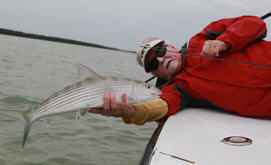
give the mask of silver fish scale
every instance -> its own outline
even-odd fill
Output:
[[[102,100],[104,92],[109,91],[115,92],[116,95],[120,95],[123,93],[127,93],[128,96],[131,91],[132,86],[135,82],[127,79],[123,79],[115,78],[109,77],[111,78],[101,78],[97,79],[89,78],[77,83],[70,85],[66,87],[62,90],[56,93],[47,99],[38,106],[31,111],[29,115],[30,115],[33,121],[39,118],[46,116],[75,110],[76,109],[84,107],[94,107],[101,106],[104,100]]]

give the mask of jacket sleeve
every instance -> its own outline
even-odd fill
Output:
[[[167,113],[168,109],[168,105],[167,102],[161,99],[155,99],[157,100],[152,100],[150,101],[137,104],[134,104],[134,105],[136,109],[136,113],[135,117],[123,117],[123,121],[127,124],[133,123],[137,125],[142,125],[148,122],[156,121],[163,118]]]
[[[181,99],[181,95],[182,93],[175,88],[177,84],[170,84],[172,85],[167,85],[162,88],[162,94],[160,95],[160,99],[161,98],[167,102],[168,106],[168,110],[166,116],[170,116],[174,114],[183,108],[181,105],[182,101]]]
[[[263,36],[261,35],[266,35],[266,25],[264,21],[260,18],[255,16],[243,16],[239,17],[233,18],[219,20],[212,23],[207,26],[204,30],[205,34],[207,31],[212,30],[216,32],[222,32],[221,35],[216,38],[216,40],[220,40],[228,43],[232,46],[231,47],[230,51],[238,51],[243,49],[251,43],[261,38]]]

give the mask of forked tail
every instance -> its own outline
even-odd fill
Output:
[[[28,111],[26,110],[14,110],[4,109],[0,109],[0,114],[3,115],[24,121],[25,126],[24,127],[24,132],[22,144],[21,148],[23,148],[27,138],[29,131],[31,127],[32,123],[31,119],[27,114]]]

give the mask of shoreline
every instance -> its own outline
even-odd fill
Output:
[[[85,42],[75,40],[71,39],[67,39],[58,37],[48,36],[36,34],[22,32],[8,29],[0,28],[0,34],[7,35],[22,37],[36,39],[44,40],[49,41],[59,42],[64,43],[77,45],[93,47],[98,48],[113,50],[118,51],[131,53],[135,53],[135,51],[124,50],[116,48],[104,46],[102,45]]]

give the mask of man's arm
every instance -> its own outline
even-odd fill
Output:
[[[243,49],[256,41],[261,41],[266,34],[266,25],[264,21],[260,18],[255,16],[240,16],[242,17],[230,18],[222,19],[211,23],[207,26],[199,33],[193,37],[190,41],[196,42],[200,40],[200,43],[191,43],[188,45],[197,45],[197,47],[202,47],[202,55],[213,55],[217,56],[222,52],[229,52],[238,51]],[[216,34],[215,36],[213,35],[210,36],[210,31]],[[195,47],[191,47],[192,49]]]
[[[260,18],[256,16],[240,16],[242,17],[231,18],[219,20],[212,23],[203,30],[205,34],[206,33],[210,30],[212,30],[216,32],[222,32],[221,35],[216,38],[216,40],[222,41],[229,44],[231,47],[230,51],[236,51],[244,49],[247,46],[251,43],[256,40],[264,34],[266,30],[266,25],[264,21]]]

